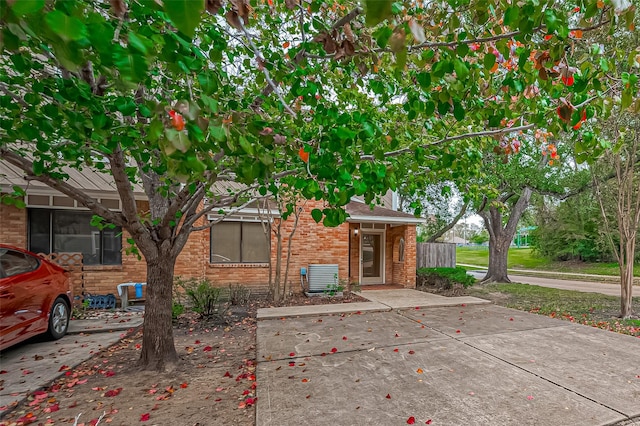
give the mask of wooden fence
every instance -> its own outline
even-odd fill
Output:
[[[416,264],[417,268],[430,267],[456,267],[456,245],[451,243],[417,243],[416,252]]]

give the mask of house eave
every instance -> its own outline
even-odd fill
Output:
[[[347,220],[347,222],[352,223],[380,223],[402,225],[416,225],[425,223],[425,219],[421,218],[413,218],[391,217],[369,216],[355,215],[351,215]]]

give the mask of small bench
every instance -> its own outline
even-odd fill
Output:
[[[134,287],[136,291],[136,298],[131,300],[136,300],[138,301],[143,300],[142,294],[142,290],[143,286],[146,286],[146,282],[129,282],[123,283],[117,285],[118,294],[121,300],[121,305],[122,309],[127,309],[129,300],[128,295],[128,287]]]

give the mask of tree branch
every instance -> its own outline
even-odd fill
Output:
[[[451,222],[446,225],[446,226],[439,230],[427,240],[428,243],[432,243],[434,242],[443,235],[455,226],[460,219],[464,216],[470,203],[468,200],[463,206],[459,213],[453,218]]]
[[[446,137],[434,142],[433,142],[419,146],[424,149],[434,146],[453,141],[476,137],[481,137],[505,134],[526,130],[533,128],[536,124],[529,124],[527,125],[503,129],[491,130],[478,132],[468,133],[450,137]],[[394,157],[406,154],[412,153],[415,148],[405,148],[394,151],[390,151],[383,154],[386,157]],[[367,160],[371,161],[375,159],[374,155],[370,155],[361,155],[360,160]],[[438,157],[429,156],[428,158],[433,159]]]
[[[332,25],[331,30],[339,28],[350,22],[363,12],[363,8],[357,7],[352,10],[346,15],[337,21]],[[256,96],[254,100],[251,105],[251,109],[255,110],[259,109],[266,97],[270,95],[273,91],[275,87],[270,83],[262,90],[260,95]],[[304,58],[307,55],[304,47],[299,51],[298,51],[293,59],[294,64],[299,64]]]
[[[5,148],[0,148],[0,158],[17,167],[23,171],[28,179],[39,181],[77,201],[95,214],[101,217],[117,226],[124,227],[126,223],[122,214],[114,212],[105,207],[95,199],[91,197],[82,191],[58,179],[52,177],[47,174],[37,175],[33,172],[33,162]]]
[[[297,115],[289,106],[286,102],[272,79],[269,71],[265,65],[266,61],[263,55],[253,41],[252,35],[248,31],[244,25],[242,17],[238,16],[238,22],[248,41],[250,46],[254,53],[259,63],[259,68],[263,73],[267,82],[272,89],[272,92],[275,92],[277,96],[284,108],[291,116],[296,117]]]
[[[22,106],[26,108],[30,105],[22,98],[16,94],[12,92],[9,88],[4,82],[0,82],[0,90],[9,96],[16,102]]]

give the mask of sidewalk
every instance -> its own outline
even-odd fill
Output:
[[[520,275],[520,273],[530,273],[538,275],[571,276],[577,277],[586,276],[593,278],[614,279],[619,279],[618,277],[597,275],[568,273],[559,273],[544,271],[523,270],[509,269],[509,271],[517,274],[509,274],[509,278],[514,282],[536,285],[544,287],[593,293],[598,293],[613,296],[620,296],[620,288],[619,283],[610,281],[606,282],[584,281],[571,279],[549,278],[538,276],[530,276]],[[466,272],[481,280],[486,273],[486,267],[475,265],[469,265],[457,264],[461,266],[479,268],[485,268],[480,270],[471,270]],[[636,283],[633,287],[639,287]]]
[[[512,268],[506,269],[511,272],[526,274],[543,275],[552,275],[558,277],[566,276],[571,277],[585,277],[599,279],[602,283],[613,284],[618,284],[619,280],[619,276],[615,275],[603,275],[579,273],[570,272],[554,271],[531,270]],[[455,265],[467,268],[473,268],[477,271],[469,271],[467,272],[487,271],[487,266],[474,265],[468,264],[458,263]],[[634,285],[640,285],[640,277],[634,277]],[[557,279],[563,279],[562,277]]]

